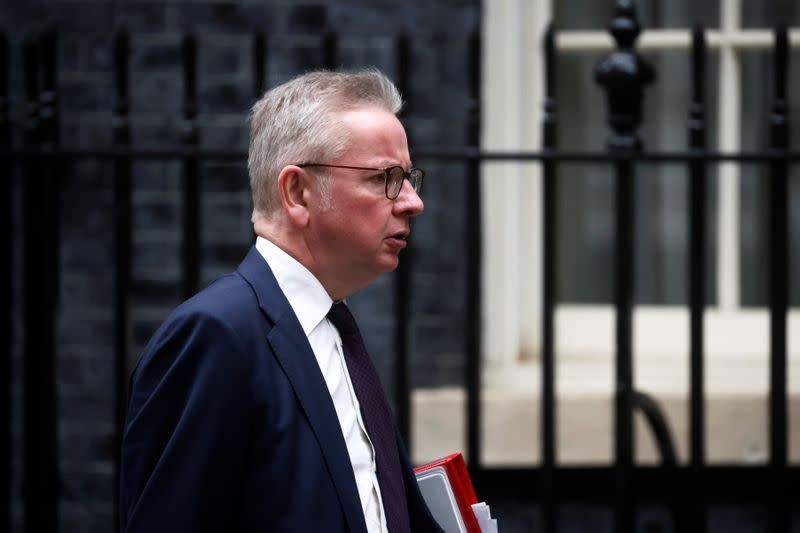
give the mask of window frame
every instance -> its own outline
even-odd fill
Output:
[[[484,332],[483,352],[486,362],[493,368],[513,368],[521,361],[536,359],[540,349],[542,245],[540,164],[484,163],[482,167],[484,255],[483,272]],[[483,13],[482,150],[540,150],[545,74],[542,42],[553,13],[552,0],[501,0],[485,3]],[[715,94],[709,94],[708,102],[716,102],[718,134],[715,148],[722,152],[738,152],[741,147],[741,56],[743,51],[772,48],[774,35],[770,29],[746,28],[741,25],[741,0],[720,1],[720,26],[707,29],[707,47],[719,54],[719,81]],[[740,283],[740,166],[734,162],[723,162],[719,164],[718,181],[716,301],[711,309],[715,313],[743,316],[747,314],[741,306]],[[555,42],[557,52],[611,51],[615,44],[606,30],[556,30]],[[637,41],[637,49],[645,52],[655,50],[689,50],[691,46],[691,28],[644,30]],[[564,327],[574,331],[595,331],[583,319],[586,308],[611,307],[605,306],[560,305]],[[800,48],[800,28],[789,28],[789,47]],[[685,307],[664,305],[656,308],[680,313]]]

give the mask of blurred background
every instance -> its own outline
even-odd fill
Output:
[[[403,266],[352,298],[351,304],[389,392],[416,465],[458,451],[465,453],[479,498],[488,501],[503,531],[702,531],[725,532],[800,531],[800,282],[800,179],[797,168],[800,128],[794,127],[800,102],[800,6],[789,0],[638,1],[510,0],[125,1],[30,0],[0,5],[0,156],[3,160],[2,217],[2,369],[0,531],[106,532],[116,530],[116,457],[128,375],[144,343],[183,297],[236,267],[253,241],[246,164],[248,108],[263,91],[309,69],[375,66],[395,80],[407,100],[403,115],[415,164],[426,170],[425,214],[416,220]],[[636,48],[656,74],[643,93],[642,121],[622,134],[640,137],[645,153],[684,155],[637,163],[631,191],[629,301],[619,295],[619,166],[609,155],[608,97],[595,78],[595,67],[618,47],[607,28],[615,16],[629,22],[635,14],[642,27]],[[690,112],[710,157],[693,169],[688,160]],[[692,179],[703,180],[702,225],[692,226]],[[704,65],[692,63],[692,29],[700,24],[705,41]],[[776,59],[775,26],[787,26],[787,59]],[[654,438],[645,413],[654,411],[666,430]],[[657,407],[649,412],[628,395],[635,388]],[[630,432],[619,426],[619,400],[634,425]],[[784,225],[771,219],[779,199],[785,200]],[[629,379],[620,387],[619,361],[628,357]],[[692,317],[700,317],[704,329],[692,344]],[[549,161],[541,153],[556,148],[571,153]],[[701,242],[702,258],[690,263],[692,243]],[[785,279],[771,294],[770,279]],[[692,90],[702,82],[701,101]]]

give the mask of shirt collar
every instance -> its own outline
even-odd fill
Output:
[[[268,263],[275,277],[277,282],[297,317],[307,337],[326,316],[330,309],[333,301],[319,281],[307,268],[272,242],[260,236],[256,239],[255,247]]]

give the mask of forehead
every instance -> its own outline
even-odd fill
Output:
[[[379,166],[398,165],[405,165],[409,163],[408,145],[405,131],[401,123],[393,113],[384,109],[373,107],[366,107],[341,112],[339,116],[341,125],[347,130],[348,146],[343,158],[361,157],[360,163],[367,163],[364,158],[369,159],[369,164]]]

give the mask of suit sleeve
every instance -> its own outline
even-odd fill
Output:
[[[189,532],[215,532],[235,529],[236,505],[241,499],[242,481],[250,424],[249,415],[251,398],[247,355],[233,329],[218,318],[201,313],[182,312],[170,319],[163,325],[145,350],[131,380],[127,419],[122,445],[120,514],[121,530],[128,533]]]

